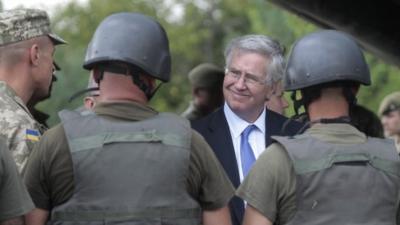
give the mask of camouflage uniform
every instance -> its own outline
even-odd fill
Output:
[[[35,133],[39,135],[43,130],[38,122],[36,122],[23,102],[9,86],[4,82],[0,81],[0,128],[0,134],[6,137],[7,141],[7,147],[11,150],[13,158],[14,158],[19,172],[21,172],[27,161],[29,155],[33,147],[33,144],[39,140],[39,136],[35,137],[37,135],[29,135],[29,133],[33,134]]]
[[[6,137],[7,146],[11,152],[20,173],[21,173],[27,161],[29,155],[32,150],[34,143],[38,141],[44,129],[33,117],[29,111],[26,105],[9,84],[0,80],[0,135]],[[14,10],[4,11],[0,12],[0,46],[5,48],[10,44],[25,41],[35,37],[48,36],[54,45],[67,43],[55,34],[51,33],[50,22],[46,12],[42,10],[34,9],[16,9]]]

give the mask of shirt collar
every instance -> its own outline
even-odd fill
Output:
[[[224,108],[224,112],[229,126],[231,130],[230,130],[234,138],[235,138],[239,137],[244,130],[245,129],[251,124],[241,118],[233,112],[226,102],[225,101]],[[266,120],[265,121],[266,115],[266,110],[264,107],[264,109],[260,115],[257,119],[253,124],[258,128],[258,130],[265,134],[265,130]]]
[[[17,94],[6,82],[2,81],[0,81],[0,92],[2,92],[4,93],[11,98],[32,118],[33,118],[29,110],[23,101]]]
[[[364,143],[367,139],[366,135],[353,126],[349,124],[343,123],[330,123],[328,124],[318,123],[313,125],[308,129],[304,132],[319,139],[329,142],[345,144],[350,143]]]
[[[132,120],[137,121],[149,118],[158,114],[158,112],[150,107],[149,106],[134,102],[130,102],[126,101],[127,102],[102,102],[95,105],[94,111],[97,115],[108,116],[128,120]]]

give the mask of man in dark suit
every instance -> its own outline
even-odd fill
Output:
[[[225,102],[224,106],[208,116],[199,120],[192,122],[192,127],[202,134],[215,153],[233,184],[237,188],[250,169],[253,163],[271,142],[271,135],[295,135],[301,128],[301,124],[294,121],[287,122],[287,118],[265,108],[265,101],[274,91],[276,82],[282,78],[284,64],[283,49],[279,43],[263,35],[246,35],[232,40],[226,48],[225,53],[226,66],[223,87]],[[233,225],[240,225],[242,221],[245,203],[235,196],[229,204]]]

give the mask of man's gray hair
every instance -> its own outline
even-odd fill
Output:
[[[278,41],[274,40],[267,36],[263,35],[256,35],[252,34],[238,37],[230,41],[226,47],[224,53],[226,66],[230,66],[232,55],[238,53],[257,53],[271,60],[267,66],[265,75],[267,84],[270,85],[279,81],[282,80],[285,66],[284,49]]]

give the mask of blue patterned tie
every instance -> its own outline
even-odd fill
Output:
[[[250,125],[242,132],[241,137],[241,143],[240,148],[241,160],[243,175],[243,177],[246,177],[252,165],[255,161],[255,157],[252,149],[248,141],[248,139],[249,135],[254,128],[256,128],[256,126],[254,125]]]

